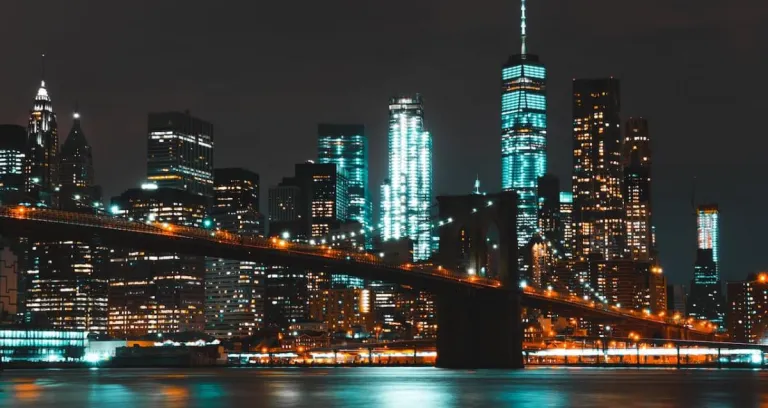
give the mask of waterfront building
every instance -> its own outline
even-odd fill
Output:
[[[400,96],[391,98],[389,105],[389,137],[388,141],[389,163],[388,176],[381,189],[381,232],[383,241],[409,239],[413,241],[413,260],[418,261],[427,259],[432,255],[434,244],[432,234],[431,220],[433,195],[432,186],[432,144],[431,135],[425,128],[423,100],[419,94],[412,96]]]
[[[266,270],[264,265],[255,262],[231,260],[219,258],[207,258],[206,263],[205,288],[205,307],[206,333],[218,338],[251,336],[263,326]],[[259,174],[240,168],[222,168],[214,170],[214,199],[211,214],[212,219],[203,220],[203,227],[217,229],[246,236],[264,236],[264,220],[259,210]]]
[[[155,252],[148,250],[115,250],[110,253],[109,284],[109,315],[108,328],[111,335],[119,337],[130,335],[144,335],[148,333],[170,333],[182,331],[202,331],[204,327],[204,288],[205,264],[204,257]],[[206,197],[175,188],[158,188],[152,183],[141,189],[130,189],[111,200],[110,212],[116,216],[133,221],[195,227],[202,228],[207,213],[208,201]]]
[[[607,260],[618,259],[624,257],[625,219],[622,185],[623,178],[619,80],[614,78],[602,79],[578,79],[573,82],[573,211],[575,240],[574,255],[578,257],[597,256]]]
[[[537,227],[538,204],[537,193],[537,180],[545,174],[547,167],[547,111],[546,88],[547,71],[538,56],[527,52],[527,34],[526,1],[521,1],[521,53],[509,57],[503,67],[501,74],[501,145],[502,167],[502,190],[514,190],[518,195],[518,247],[522,248],[528,244]]]
[[[563,255],[567,260],[573,257],[574,238],[573,217],[573,193],[570,191],[562,191],[560,194],[560,219],[562,231],[562,238],[561,245],[564,251]]]
[[[83,330],[102,334],[107,331],[107,305],[106,248],[95,243],[71,240],[53,241],[38,241],[32,242],[27,252],[28,256],[25,291],[26,304],[25,319],[28,323],[44,320],[54,328],[64,330]],[[93,160],[90,147],[81,128],[79,111],[73,114],[73,125],[61,149],[58,174],[60,183],[54,195],[58,198],[55,202],[62,210],[89,213],[97,213],[103,210],[100,191],[94,180]]]
[[[768,273],[752,274],[745,281],[727,282],[727,296],[728,302],[727,325],[730,341],[737,343],[751,343],[768,344]]]

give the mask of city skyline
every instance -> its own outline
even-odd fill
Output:
[[[622,80],[625,89],[622,104],[630,108],[623,110],[626,116],[635,115],[649,117],[653,131],[654,145],[654,220],[657,230],[661,263],[673,281],[684,282],[691,277],[695,244],[695,223],[690,205],[691,179],[697,174],[697,195],[704,201],[719,202],[723,210],[723,279],[742,279],[747,273],[756,271],[762,266],[759,256],[749,253],[750,246],[756,244],[746,240],[749,230],[738,230],[751,205],[742,195],[723,181],[740,180],[735,184],[743,189],[752,184],[749,178],[734,176],[733,169],[721,176],[717,170],[727,167],[729,149],[725,149],[719,165],[713,166],[709,164],[721,148],[693,146],[693,135],[699,136],[701,129],[693,116],[666,112],[646,101],[650,97],[657,98],[652,90],[642,91],[644,78],[639,75],[623,72],[628,64],[608,63],[601,65],[596,62],[589,68],[574,69],[562,65],[563,52],[547,46],[546,31],[553,28],[544,11],[534,3],[529,5],[529,19],[536,19],[533,49],[546,57],[552,83],[547,96],[562,101],[553,107],[555,120],[549,133],[554,139],[550,143],[550,164],[563,181],[570,172],[568,156],[570,133],[567,129],[570,115],[569,109],[563,108],[562,99],[569,97],[567,88],[562,87],[564,79],[569,86],[571,76],[596,77],[612,73]],[[88,140],[94,147],[97,182],[105,187],[107,197],[115,195],[124,189],[137,186],[142,178],[143,160],[130,152],[144,149],[145,131],[133,132],[134,122],[143,129],[147,111],[170,109],[181,110],[188,106],[193,114],[208,119],[218,128],[217,162],[229,166],[241,166],[263,174],[265,186],[274,185],[277,178],[289,172],[278,170],[312,157],[314,132],[317,123],[338,119],[336,110],[326,109],[307,115],[306,122],[290,129],[307,128],[288,138],[297,153],[277,155],[283,164],[271,166],[262,151],[288,151],[278,145],[249,144],[247,132],[236,128],[249,126],[248,120],[238,119],[239,125],[234,125],[229,116],[216,111],[217,107],[202,105],[206,79],[200,77],[188,84],[199,81],[200,94],[173,101],[173,96],[152,98],[141,96],[142,103],[134,102],[126,112],[112,113],[94,103],[99,98],[79,96],[95,92],[77,88],[78,81],[66,81],[68,69],[55,50],[41,46],[49,55],[47,83],[53,97],[56,112],[67,112],[70,100],[80,98],[83,113],[87,118],[86,133],[97,136]],[[446,106],[457,102],[461,97],[444,98],[444,93],[434,91],[436,86],[451,82],[456,73],[450,66],[448,80],[424,80],[424,75],[416,75],[416,79],[387,78],[398,88],[423,94],[430,113],[427,120],[435,142],[435,194],[460,193],[471,189],[471,182],[478,172],[484,186],[497,186],[500,173],[494,164],[498,149],[488,148],[498,141],[498,132],[487,132],[498,124],[498,87],[492,86],[468,90],[492,96],[492,100],[482,98],[483,120],[471,119],[469,114],[455,130],[446,131],[455,120],[446,118],[456,111]],[[379,88],[368,94],[356,96],[362,108],[353,108],[353,101],[334,109],[362,112],[359,119],[342,115],[341,119],[362,123],[371,128],[371,186],[378,186],[385,170],[386,133],[381,131],[381,122],[386,122],[382,107],[391,91],[383,99]],[[33,73],[36,60],[34,56],[26,62],[21,52],[17,64],[28,71],[25,79],[5,73],[5,77],[16,77],[26,90],[21,95],[12,90],[0,103],[4,110],[4,123],[19,123],[17,111],[26,109],[26,103],[37,78]],[[515,38],[516,4],[504,5],[507,23],[504,31],[509,39],[503,43],[502,51],[477,63],[486,85],[497,78],[499,63],[512,51],[518,49]],[[685,156],[695,156],[691,160],[696,166],[689,161],[670,163],[670,157],[680,153],[666,144],[676,131],[669,121],[683,121],[686,137],[682,139],[691,145]],[[112,131],[103,125],[108,117],[128,124],[125,128]],[[475,153],[461,142],[462,138],[479,141]],[[716,134],[716,128],[726,123],[715,120],[705,134]],[[68,129],[70,125],[68,118],[60,118],[60,129]],[[695,82],[683,81],[682,86],[690,86],[695,98]],[[117,100],[110,99],[106,106],[118,107]],[[290,111],[285,104],[276,103],[281,111]],[[579,50],[590,49],[585,43],[578,46]],[[461,167],[451,162],[463,159]],[[337,78],[334,84],[343,85],[344,81]],[[355,87],[356,81],[350,81],[350,86]],[[655,80],[661,74],[655,70]],[[256,133],[269,132],[262,128]],[[121,93],[131,98],[130,92]],[[267,114],[258,119],[269,119]],[[245,146],[232,147],[242,142]],[[737,167],[744,164],[732,162]]]

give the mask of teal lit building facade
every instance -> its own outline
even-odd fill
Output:
[[[364,126],[355,124],[319,124],[318,129],[318,163],[323,164],[336,164],[338,171],[346,173],[348,184],[348,202],[347,218],[360,223],[366,229],[372,226],[372,212],[368,180],[368,145]]]
[[[432,142],[430,133],[425,130],[422,98],[418,94],[414,96],[400,96],[392,98],[389,105],[389,171],[387,179],[382,187],[382,198],[381,219],[382,237],[384,241],[410,238],[413,242],[413,260],[418,261],[428,259],[431,255],[433,246],[431,226],[431,209],[433,197],[432,188]]]
[[[697,252],[690,294],[688,298],[687,312],[690,317],[707,320],[719,325],[722,330],[724,328],[725,308],[725,300],[719,267],[719,209],[716,204],[698,205],[697,212]]]
[[[85,354],[88,343],[88,333],[84,331],[31,330],[12,328],[0,330],[0,353],[3,362],[23,361],[34,362],[48,362],[81,361]]]
[[[537,228],[537,215],[538,209],[537,186],[538,179],[546,173],[547,163],[546,149],[547,145],[547,133],[546,69],[537,56],[526,52],[526,28],[525,0],[522,0],[521,36],[522,40],[521,53],[510,57],[502,69],[501,88],[501,139],[502,161],[502,189],[506,191],[511,190],[517,192],[519,198],[517,227],[519,248],[527,245]]]

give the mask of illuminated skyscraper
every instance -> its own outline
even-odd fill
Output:
[[[29,267],[27,271],[27,321],[36,319],[35,314],[45,315],[50,324],[60,329],[81,330],[103,333],[107,331],[107,283],[105,259],[106,249],[89,241],[34,241],[29,251]],[[62,210],[92,213],[102,210],[102,206],[99,187],[95,185],[93,163],[90,147],[82,131],[79,113],[75,112],[72,128],[61,149],[59,168],[60,182],[59,205]]]
[[[575,232],[575,256],[580,257],[593,256],[608,260],[621,258],[624,254],[624,204],[622,196],[622,184],[623,178],[619,80],[613,78],[573,81],[573,179],[572,183],[574,204],[573,213]]]
[[[565,192],[560,192],[560,216],[562,232],[562,245],[564,252],[564,257],[569,260],[573,255],[574,238],[573,227],[573,196],[572,192],[569,191]]]
[[[419,94],[412,96],[399,96],[390,99],[389,110],[389,169],[388,178],[382,186],[381,225],[383,241],[410,238],[413,242],[413,257],[416,261],[428,259],[432,252],[431,209],[433,197],[432,190],[432,142],[430,133],[425,130],[423,104]]]
[[[626,214],[626,238],[627,250],[631,259],[644,261],[654,259],[655,255],[652,224],[651,191],[651,151],[647,120],[640,118],[631,118],[626,122],[622,161],[624,169],[623,195]]]
[[[547,145],[546,131],[547,127],[546,70],[538,56],[527,53],[526,42],[527,33],[526,18],[526,1],[522,0],[521,9],[521,53],[510,57],[502,69],[501,88],[501,138],[502,160],[502,190],[515,190],[518,195],[518,247],[526,246],[537,228],[537,180],[546,173],[547,163],[546,149]]]
[[[349,219],[359,222],[365,229],[372,225],[370,196],[368,185],[368,147],[364,125],[319,124],[318,129],[318,163],[323,164],[331,163],[337,165],[337,171],[345,173],[348,180],[348,193],[349,197],[348,214]]]
[[[45,82],[43,79],[36,95],[30,115],[27,131],[27,146],[25,172],[25,190],[31,201],[37,204],[49,206],[54,204],[52,195],[59,182],[58,174],[59,170],[58,160],[59,144],[56,116],[53,111],[51,99],[45,86]]]
[[[694,266],[694,275],[691,284],[691,292],[688,298],[687,312],[690,317],[709,320],[722,326],[724,319],[724,303],[722,283],[720,278],[719,267],[719,210],[716,204],[700,205],[697,209],[697,254]]]
[[[24,190],[24,171],[27,134],[27,130],[22,126],[7,124],[9,125],[0,125],[0,201],[3,205],[16,204],[22,201],[22,197]]]
[[[213,182],[213,149],[214,137],[212,124],[191,116],[188,112],[166,112],[162,113],[149,113],[148,118],[148,140],[147,179],[161,188],[172,188],[182,190],[212,198]]]
[[[264,316],[265,266],[256,262],[232,260],[217,258],[206,258],[205,290],[205,307],[206,333],[218,338],[234,336],[238,337],[253,335],[255,331],[262,328]],[[259,174],[240,168],[223,168],[214,170],[214,202],[212,212],[214,223],[204,221],[203,226],[211,229],[215,227],[225,231],[248,236],[264,235],[264,220],[259,211]]]
[[[712,254],[712,260],[715,265],[715,272],[719,277],[719,207],[715,204],[701,205],[697,208],[697,237],[698,249],[711,250]]]

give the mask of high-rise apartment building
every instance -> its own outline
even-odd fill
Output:
[[[527,35],[526,2],[521,0],[521,53],[510,57],[502,69],[501,88],[501,139],[502,161],[502,189],[516,191],[518,195],[518,216],[517,220],[518,238],[518,247],[522,248],[528,244],[537,227],[538,204],[537,193],[537,180],[545,174],[547,166],[547,127],[546,68],[540,61],[538,56],[527,52]]]
[[[252,335],[263,326],[265,289],[265,266],[256,262],[232,260],[217,258],[207,258],[206,263],[205,288],[205,307],[206,333],[218,338],[227,337],[239,337]],[[214,198],[212,212],[213,221],[208,225],[204,220],[204,227],[215,228],[246,236],[264,235],[264,220],[259,211],[259,174],[240,168],[222,168],[214,170]]]
[[[372,211],[368,179],[368,146],[364,125],[324,124],[319,124],[318,129],[318,164],[336,164],[338,172],[344,173],[348,181],[348,192],[349,200],[347,213],[348,219],[359,222],[366,229],[372,226]]]
[[[694,266],[694,274],[688,299],[687,312],[689,316],[699,319],[705,319],[717,324],[722,328],[725,315],[725,302],[719,268],[719,210],[716,204],[698,205],[697,212],[697,254]]]
[[[34,100],[33,109],[31,110],[27,129],[27,150],[25,156],[25,191],[28,195],[31,203],[48,206],[52,205],[54,200],[53,194],[59,182],[59,167],[58,163],[59,143],[56,115],[53,110],[52,103],[44,81],[42,81]]]
[[[202,331],[204,327],[204,287],[205,265],[204,257],[145,251],[144,250],[112,250],[110,257],[109,282],[109,333],[115,336],[142,335],[149,333],[170,333],[182,331]],[[115,216],[139,222],[165,223],[183,226],[202,227],[207,213],[208,199],[203,196],[172,188],[158,188],[153,185],[148,185],[141,189],[130,189],[112,199],[110,210]]]
[[[211,197],[213,188],[213,165],[214,138],[213,125],[207,122],[191,116],[189,112],[164,112],[162,113],[149,113],[148,118],[148,136],[147,179],[161,188],[171,188],[188,191],[195,194]]]
[[[624,222],[624,202],[622,196],[622,184],[623,178],[620,109],[620,90],[619,81],[613,77],[603,79],[573,80],[573,179],[572,183],[574,204],[573,213],[575,232],[575,256],[580,257],[590,256],[609,260],[623,258],[625,233]]]
[[[4,205],[21,203],[23,201],[24,187],[24,172],[27,138],[27,130],[21,126],[9,124],[0,125],[0,202]]]
[[[728,332],[730,336],[730,341],[738,343],[755,343],[764,344],[768,343],[768,273],[751,274],[746,281],[727,283],[728,314],[727,319]]]
[[[647,120],[642,118],[630,118],[626,123],[622,159],[624,176],[623,191],[624,204],[626,216],[626,243],[628,254],[632,259],[645,261],[655,259],[654,238],[652,223],[651,190],[651,151]]]
[[[382,186],[381,199],[381,217],[382,237],[383,241],[409,239],[413,241],[413,259],[417,261],[428,259],[433,251],[433,243],[431,227],[431,220],[433,193],[432,188],[432,142],[430,133],[425,129],[423,102],[419,94],[412,96],[400,96],[389,99],[389,138],[388,142],[389,162],[388,177]]]

